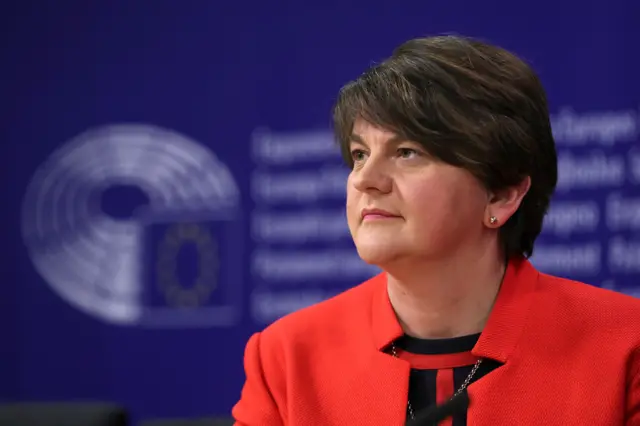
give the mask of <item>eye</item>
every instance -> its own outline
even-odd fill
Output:
[[[351,157],[354,162],[356,162],[363,161],[366,157],[366,153],[364,150],[360,149],[353,149],[351,152]]]
[[[402,158],[412,158],[418,155],[419,155],[418,151],[414,149],[408,148],[399,148],[397,151],[398,155]]]

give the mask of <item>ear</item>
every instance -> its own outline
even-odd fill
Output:
[[[508,221],[511,216],[517,211],[524,197],[530,189],[531,184],[531,180],[528,176],[519,183],[519,184],[491,194],[490,195],[489,203],[486,208],[485,217],[485,223],[487,227],[494,228],[498,228]]]

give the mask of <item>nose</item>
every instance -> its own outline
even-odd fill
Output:
[[[355,189],[361,192],[368,193],[374,192],[383,193],[390,193],[392,186],[392,179],[388,169],[385,165],[378,161],[374,161],[373,157],[369,157],[365,164],[359,168],[354,169],[352,172],[352,183]]]

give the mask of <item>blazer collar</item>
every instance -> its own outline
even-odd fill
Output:
[[[472,353],[478,357],[493,359],[505,364],[513,351],[523,331],[525,323],[531,309],[533,296],[539,273],[525,258],[511,260],[508,264],[502,284],[486,325]],[[375,346],[378,351],[384,350],[394,341],[401,337],[404,333],[388,298],[386,274],[382,273],[373,278],[372,332]]]

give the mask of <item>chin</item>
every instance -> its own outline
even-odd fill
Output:
[[[384,269],[383,265],[388,264],[394,260],[401,256],[400,250],[390,244],[373,243],[367,242],[369,243],[356,244],[356,248],[359,256],[365,263],[377,266]]]

